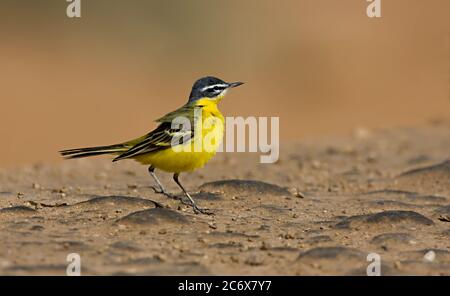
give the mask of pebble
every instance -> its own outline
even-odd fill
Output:
[[[264,261],[262,257],[255,254],[251,255],[246,259],[244,263],[251,266],[258,266],[263,265]]]
[[[398,269],[401,269],[402,267],[402,263],[400,261],[396,261],[394,264],[394,267]]]
[[[152,257],[154,257],[154,259],[156,259],[162,262],[168,261],[167,260],[167,259],[164,255],[160,254],[156,254]]]
[[[436,257],[436,253],[433,251],[431,250],[427,252],[424,256],[424,260],[427,262],[432,262],[434,261]]]
[[[305,194],[300,191],[299,190],[297,187],[294,187],[289,190],[294,196],[295,197],[300,198],[302,199],[306,197]]]
[[[290,234],[291,233],[286,233],[286,235],[285,233],[283,237],[286,239],[294,239],[295,238],[294,235]]]
[[[317,160],[313,160],[311,164],[312,168],[315,169],[319,169],[321,166],[321,162],[320,162]]]

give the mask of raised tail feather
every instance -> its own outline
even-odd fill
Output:
[[[59,151],[61,155],[68,159],[88,157],[90,156],[94,156],[106,154],[119,154],[123,152],[128,150],[130,148],[128,145],[124,144],[116,144],[118,145],[102,146],[85,148],[71,149]]]

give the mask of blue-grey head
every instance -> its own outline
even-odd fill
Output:
[[[214,99],[223,97],[227,91],[231,88],[239,86],[243,84],[243,82],[238,82],[228,83],[218,78],[209,76],[198,79],[195,83],[192,88],[189,98],[189,102],[193,102],[202,98],[209,98]]]

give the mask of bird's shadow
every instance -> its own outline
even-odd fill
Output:
[[[115,204],[113,205],[132,206],[144,206],[165,207],[160,203],[151,199],[145,198],[128,196],[120,195],[111,195],[103,196],[99,195],[95,195],[87,200],[76,203],[71,206],[80,206],[93,205],[97,206],[108,205]]]

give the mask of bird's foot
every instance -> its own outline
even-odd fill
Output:
[[[194,211],[194,213],[198,214],[213,215],[214,215],[214,213],[208,209],[198,207],[197,205],[185,200],[181,197],[174,194],[168,193],[167,191],[162,188],[157,188],[154,186],[150,187],[153,189],[155,193],[160,194],[162,194],[169,198],[180,201],[183,205],[186,205],[192,207]]]
[[[167,194],[167,193],[164,189],[158,188],[154,186],[150,186],[150,188],[152,188],[154,192],[154,193],[161,194]]]
[[[194,211],[194,213],[198,214],[213,215],[215,214],[209,209],[205,208],[201,208],[199,207],[195,204],[191,205]]]
[[[159,188],[154,187],[156,186],[151,186],[151,187],[154,191],[154,192],[158,194],[162,194],[169,198],[179,200],[180,198],[170,193],[168,193],[165,189]]]
[[[184,200],[183,197],[178,196],[174,194],[169,193],[163,189],[159,189],[152,186],[151,188],[153,189],[155,193],[159,194],[163,194],[164,195],[168,198],[179,201],[180,202],[184,205],[192,206],[193,207],[191,203],[187,201]]]
[[[165,208],[165,206],[155,201],[152,201],[154,204],[156,208]]]

